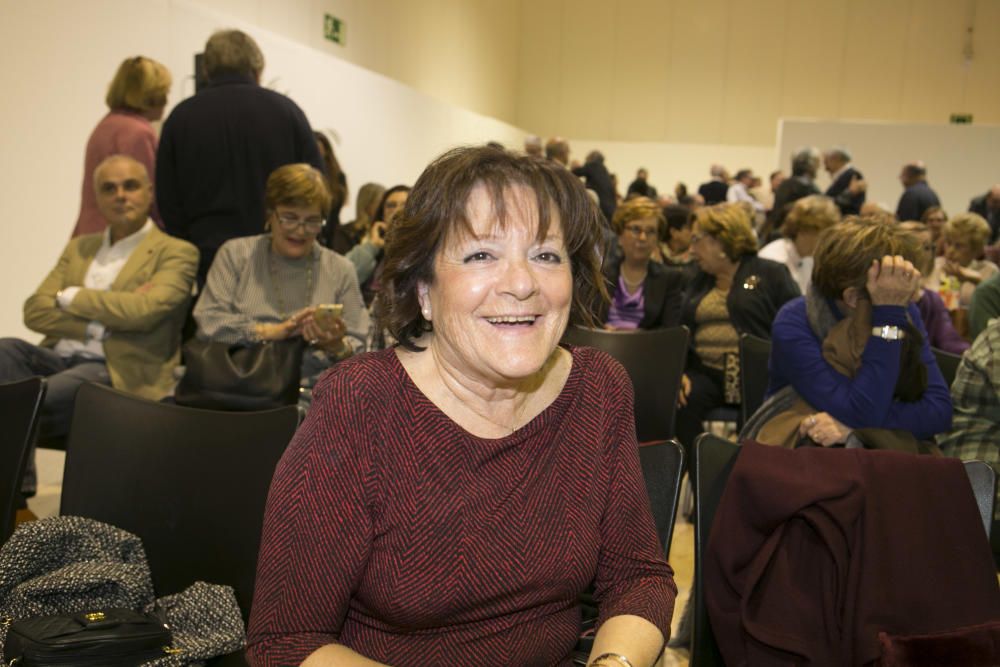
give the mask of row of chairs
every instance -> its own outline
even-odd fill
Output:
[[[570,326],[561,341],[572,345],[592,347],[606,352],[624,366],[633,383],[635,398],[635,412],[637,436],[640,442],[668,439],[674,436],[677,397],[688,354],[689,330],[684,326],[653,330],[623,332]],[[727,407],[710,413],[707,421],[731,421],[737,423],[737,431],[763,403],[768,384],[768,365],[771,349],[771,341],[749,334],[742,334],[739,339],[741,404],[738,412]],[[962,357],[935,349],[934,354],[947,384],[952,384]]]
[[[143,540],[157,596],[176,594],[198,580],[232,586],[246,621],[252,600],[264,508],[273,470],[298,426],[298,408],[294,406],[259,412],[224,412],[189,408],[144,400],[101,385],[86,384],[78,391],[67,449],[59,514],[84,516],[126,529]],[[35,378],[0,386],[0,416],[6,428],[0,443],[0,492],[4,503],[1,539],[6,541],[12,530],[20,481],[45,389],[44,379]],[[216,666],[245,665],[242,652],[211,661]]]

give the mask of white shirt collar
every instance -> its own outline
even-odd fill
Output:
[[[135,232],[112,245],[110,239],[110,234],[111,230],[110,226],[105,228],[102,239],[101,252],[107,252],[112,249],[116,255],[123,254],[129,254],[141,243],[154,227],[152,220],[147,218],[145,222],[141,228]]]

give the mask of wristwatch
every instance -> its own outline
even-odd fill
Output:
[[[872,328],[872,335],[888,341],[897,341],[905,338],[905,330],[895,325],[884,325],[882,326],[877,326]]]

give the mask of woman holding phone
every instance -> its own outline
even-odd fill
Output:
[[[311,388],[319,374],[335,363],[361,350],[369,324],[352,264],[342,256],[320,245],[316,240],[325,225],[324,213],[330,206],[330,196],[323,174],[307,164],[291,164],[278,168],[269,177],[265,189],[266,234],[229,240],[221,247],[210,269],[205,287],[194,310],[200,339],[234,344],[252,344],[301,336],[308,346],[304,355],[301,373],[303,390],[300,402],[306,408],[311,400]]]

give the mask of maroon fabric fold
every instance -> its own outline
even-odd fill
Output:
[[[916,456],[899,452],[816,448],[790,450],[745,443],[728,481],[711,529],[704,567],[705,594],[712,627],[727,665],[811,664],[836,666],[874,664],[882,654],[879,632],[902,636],[932,634],[1000,620],[1000,593],[989,546],[964,468],[958,460]]]

